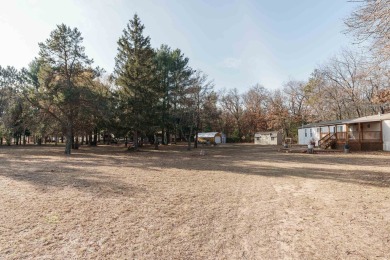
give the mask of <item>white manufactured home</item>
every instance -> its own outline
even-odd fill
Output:
[[[344,123],[345,122],[340,120],[337,120],[333,121],[326,121],[315,123],[313,123],[305,125],[298,129],[298,143],[302,145],[307,144],[308,144],[312,141],[314,141],[316,146],[318,146],[320,141],[323,136],[328,134],[329,133],[345,132],[346,131],[346,127]]]
[[[314,141],[317,146],[324,148],[332,147],[339,148],[348,143],[353,150],[379,150],[390,151],[390,113],[363,117],[350,120],[343,120],[322,122],[305,125],[298,129],[298,140],[299,144],[307,144],[311,141]]]

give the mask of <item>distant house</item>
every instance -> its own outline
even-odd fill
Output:
[[[225,134],[218,132],[205,132],[203,133],[198,133],[198,142],[203,143],[207,143],[207,142],[211,144],[215,143],[217,144],[226,143],[226,138]]]
[[[333,147],[340,148],[347,143],[349,144],[352,150],[379,150],[390,151],[390,113],[363,117],[350,120],[327,121],[305,125],[298,129],[298,140],[299,144],[307,144],[312,140],[319,146],[323,148]]]
[[[276,131],[270,131],[266,132],[261,132],[255,133],[254,143],[256,144],[263,145],[282,145],[282,135],[280,132]]]

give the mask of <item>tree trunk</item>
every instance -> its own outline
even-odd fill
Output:
[[[72,146],[71,144],[72,149],[75,149],[75,138],[72,131],[72,135],[71,140],[72,140],[71,142]]]
[[[177,139],[178,133],[176,132],[178,132],[177,129],[176,123],[176,119],[175,118],[174,129],[174,143],[177,144]]]
[[[170,136],[171,134],[169,129],[168,128],[166,132],[167,140],[167,144],[171,143],[171,139]]]
[[[94,129],[93,144],[94,146],[98,146],[97,145],[98,139],[97,141],[98,137],[97,132],[97,128]]]
[[[93,144],[93,134],[91,131],[89,134],[89,145],[92,146]]]
[[[158,142],[158,138],[156,133],[154,136],[154,149],[157,150],[159,149]]]
[[[198,148],[198,130],[196,130],[194,144],[194,148]]]
[[[162,144],[165,145],[166,144],[165,141],[165,136],[166,130],[165,132],[165,127],[163,127],[162,130]]]
[[[68,126],[66,130],[66,132],[65,139],[66,137],[65,153],[66,155],[70,155],[71,153],[72,145],[72,141],[73,137],[72,130],[70,126]]]
[[[136,150],[137,152],[138,148],[138,132],[136,131],[134,131],[134,139],[133,144],[134,150]]]
[[[191,148],[191,139],[192,131],[192,127],[191,125],[188,139],[188,145],[187,150],[189,150],[190,152]]]

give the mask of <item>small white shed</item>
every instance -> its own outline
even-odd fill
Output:
[[[221,144],[222,143],[226,143],[226,137],[224,134],[217,132],[206,132],[202,133],[198,133],[198,142],[205,142],[209,141],[211,143]]]
[[[278,131],[269,131],[267,132],[261,132],[255,133],[254,143],[256,144],[263,145],[282,145],[282,134]]]

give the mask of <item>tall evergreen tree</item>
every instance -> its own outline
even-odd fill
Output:
[[[39,66],[30,66],[30,70],[27,74],[31,81],[28,95],[26,95],[31,103],[45,113],[50,115],[59,123],[66,138],[66,144],[65,153],[70,155],[71,151],[73,137],[80,112],[90,107],[96,99],[90,87],[98,74],[98,70],[91,68],[92,60],[88,58],[82,45],[83,38],[77,28],[72,29],[64,24],[60,24],[56,29],[52,31],[49,38],[43,43],[39,43],[40,50],[39,55]]]
[[[159,121],[162,132],[162,143],[165,144],[166,134],[169,130],[171,128],[172,122],[171,106],[172,100],[172,92],[173,80],[172,75],[173,61],[172,50],[166,45],[161,45],[160,49],[157,49],[156,53],[157,77],[160,87],[162,91],[162,101],[160,105],[161,109],[161,117]]]
[[[183,53],[182,53],[180,49],[177,49],[172,52],[173,63],[172,72],[173,81],[172,92],[172,113],[175,119],[174,123],[175,141],[177,137],[178,120],[179,121],[181,120],[179,115],[182,113],[182,109],[187,106],[187,97],[186,99],[187,90],[193,83],[192,75],[196,72],[189,66],[189,58],[185,57]]]
[[[3,68],[0,65],[0,146],[5,138],[8,145],[10,145],[12,137],[16,134],[21,132],[22,125],[23,121],[22,119],[23,115],[23,101],[19,95],[18,90],[20,86],[21,80],[20,73],[13,67],[7,66],[9,67]]]
[[[163,143],[167,145],[167,140],[173,132],[177,136],[178,121],[180,121],[181,110],[184,103],[186,103],[185,98],[186,92],[193,82],[192,82],[191,77],[195,71],[188,65],[189,60],[181,51],[180,49],[171,50],[167,45],[162,45],[156,52],[157,73],[163,96],[161,106],[161,126],[163,139]]]
[[[120,87],[119,92],[120,105],[122,113],[122,123],[127,130],[133,132],[134,144],[134,149],[138,150],[138,137],[140,133],[149,131],[155,123],[154,119],[157,115],[157,105],[161,96],[161,91],[159,85],[156,80],[156,74],[155,53],[150,44],[150,37],[144,37],[143,32],[145,27],[141,22],[137,14],[131,19],[123,31],[123,34],[118,41],[118,53],[115,60],[115,64],[114,75],[116,79],[116,84]]]

